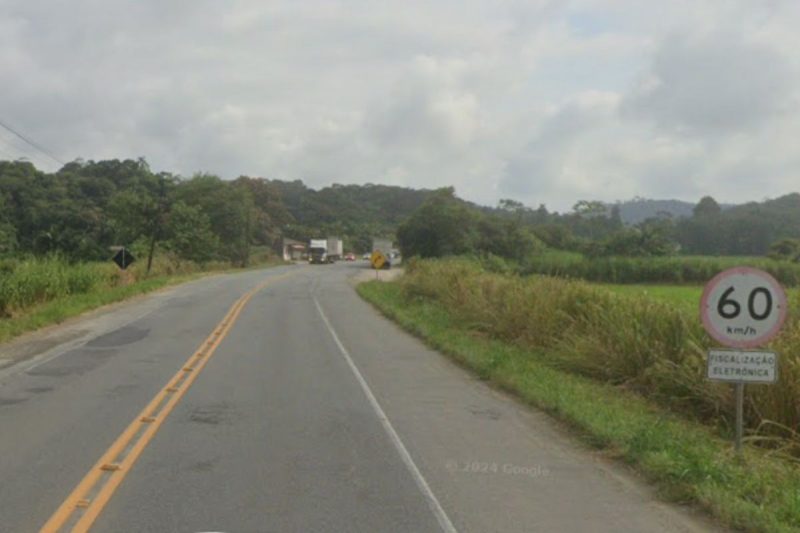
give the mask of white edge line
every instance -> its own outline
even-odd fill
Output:
[[[321,317],[339,350],[344,357],[370,403],[382,425],[416,483],[426,499],[430,508],[442,529],[446,533],[457,533],[457,531],[410,455],[408,451],[372,392],[369,386],[358,369],[349,353],[340,340],[317,299],[314,296],[314,302]]]

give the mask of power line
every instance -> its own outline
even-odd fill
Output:
[[[0,126],[15,135],[26,143],[31,146],[58,163],[63,166],[66,164],[48,150],[36,142],[19,132],[7,124],[0,120]]]
[[[25,160],[40,165],[44,164],[45,166],[50,162],[43,156],[29,147],[22,144],[17,138],[9,139],[6,138],[2,135],[0,135],[0,148],[9,161],[16,161]]]
[[[23,145],[17,138],[10,139],[5,137],[3,134],[11,136],[6,132],[0,130],[0,148],[5,156],[11,161],[23,159],[33,161],[33,158],[42,157],[38,153],[31,150],[29,146]]]

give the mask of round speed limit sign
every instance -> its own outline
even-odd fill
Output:
[[[762,345],[774,337],[780,329],[786,317],[787,311],[787,300],[785,291],[771,275],[763,271],[748,267],[737,267],[722,272],[713,278],[706,286],[701,299],[700,310],[703,325],[712,338],[726,346],[736,348],[752,348]]]

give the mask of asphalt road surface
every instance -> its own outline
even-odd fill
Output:
[[[364,264],[298,265],[208,278],[114,307],[0,348],[0,484],[0,532],[77,531],[87,526],[98,532],[353,532],[513,532],[616,532],[708,531],[709,523],[689,511],[659,503],[650,490],[626,470],[575,444],[553,421],[493,389],[394,326],[357,297],[348,278],[364,268]]]

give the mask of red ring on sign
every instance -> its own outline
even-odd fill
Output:
[[[751,267],[735,267],[719,273],[705,286],[700,302],[700,311],[702,323],[710,336],[725,346],[742,349],[759,347],[775,337],[785,322],[787,315],[787,299],[785,291],[777,280],[770,273]],[[778,320],[769,331],[754,339],[735,341],[721,335],[713,325],[709,316],[708,301],[712,292],[724,279],[736,274],[741,275],[756,275],[767,280],[773,290],[777,295]]]

